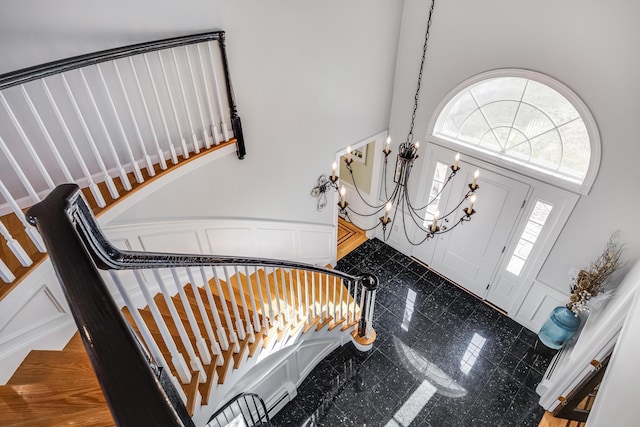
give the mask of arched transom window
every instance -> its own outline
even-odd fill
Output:
[[[435,123],[433,136],[447,140],[535,171],[535,175],[546,175],[569,183],[583,192],[587,192],[593,180],[599,160],[599,142],[594,122],[586,106],[567,88],[545,76],[521,70],[511,70],[510,76],[507,69],[474,78],[471,84],[462,84],[442,109]],[[597,158],[593,159],[595,145]]]

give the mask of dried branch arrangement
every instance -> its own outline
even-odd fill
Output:
[[[566,307],[577,316],[580,312],[589,310],[589,304],[590,300],[603,292],[604,288],[615,271],[622,266],[621,256],[625,246],[618,242],[619,232],[614,232],[608,241],[602,254],[586,268],[581,270],[573,282],[570,289],[571,291],[570,301]]]

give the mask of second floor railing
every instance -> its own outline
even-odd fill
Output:
[[[222,383],[232,364],[237,367],[246,351],[256,351],[257,345],[275,335],[282,342],[312,330],[324,331],[336,328],[351,333],[353,341],[366,347],[375,337],[372,324],[377,279],[372,275],[354,276],[327,268],[293,262],[254,258],[138,252],[121,250],[108,243],[76,184],[58,186],[47,198],[30,209],[26,216],[41,234],[114,417],[120,425],[188,425],[180,414],[197,412],[197,403],[207,404],[217,383]],[[146,419],[149,409],[166,405],[168,401],[174,403],[161,411],[166,418],[163,422]],[[160,387],[157,372],[163,373],[170,393]],[[117,306],[111,294],[118,294],[124,302],[124,307]],[[144,355],[147,351],[150,356],[151,368]],[[175,403],[166,396],[180,396]],[[96,267],[106,271],[102,275]]]
[[[33,263],[34,254],[46,251],[42,239],[27,223],[22,210],[38,202],[59,183],[72,182],[89,189],[97,207],[102,207],[169,166],[217,145],[235,142],[238,158],[244,158],[246,151],[230,78],[223,30],[143,43],[77,56],[0,75],[0,218],[0,278],[6,283],[15,279],[13,264],[27,267]],[[22,223],[24,230],[16,236],[9,223]]]

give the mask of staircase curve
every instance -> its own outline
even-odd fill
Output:
[[[108,216],[144,187],[147,191],[198,163],[209,162],[234,151],[241,160],[245,153],[241,126],[231,87],[222,31],[129,46],[58,61],[0,76],[0,153],[0,194],[6,204],[0,206],[0,278],[6,283],[0,292],[0,359],[4,361],[0,376],[3,419],[13,425],[57,425],[73,420],[77,425],[116,424],[123,425],[203,425],[214,411],[237,393],[256,390],[263,395],[272,414],[295,395],[295,387],[328,352],[351,339],[362,351],[368,349],[376,336],[371,326],[375,296],[375,277],[353,277],[326,268],[277,260],[216,256],[155,254],[120,251],[104,238],[93,214]],[[70,262],[69,252],[53,249],[70,243],[81,257]],[[158,424],[147,416],[155,404],[158,409]],[[73,313],[79,332],[69,341],[76,329],[69,321],[68,311]],[[52,264],[64,288],[59,288],[54,282]],[[29,334],[35,330],[47,332],[36,340]],[[283,368],[289,364],[300,367],[296,373]],[[78,185],[55,185],[74,180]],[[37,202],[28,216],[24,210]]]

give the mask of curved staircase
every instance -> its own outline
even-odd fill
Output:
[[[219,155],[235,145],[237,157],[244,158],[245,148],[230,81],[223,32],[218,31],[118,48],[61,60],[0,76],[0,101],[19,137],[0,135],[0,159],[11,167],[0,172],[0,235],[0,279],[0,300],[5,313],[0,312],[0,344],[10,346],[13,336],[1,333],[16,327],[16,319],[34,329],[47,329],[15,305],[35,296],[52,297],[54,331],[69,330],[70,311],[80,329],[62,350],[39,350],[39,342],[20,342],[14,360],[26,346],[33,349],[0,391],[1,424],[9,426],[101,425],[204,425],[213,412],[238,393],[260,386],[272,376],[279,382],[268,405],[275,412],[295,394],[295,386],[332,349],[352,339],[360,349],[368,349],[376,335],[371,326],[375,296],[375,278],[353,276],[312,265],[264,259],[126,252],[108,245],[93,215],[105,213],[119,202],[193,160]],[[56,286],[51,264],[55,267],[70,307]],[[26,148],[36,167],[17,155]],[[75,181],[83,188],[67,185],[54,188],[57,183]],[[289,364],[299,367],[293,374],[283,367]],[[24,213],[35,202],[34,214]],[[23,124],[37,122],[32,130]],[[95,270],[94,262],[108,273]],[[56,195],[40,201],[50,191]],[[116,126],[107,130],[105,122]]]

